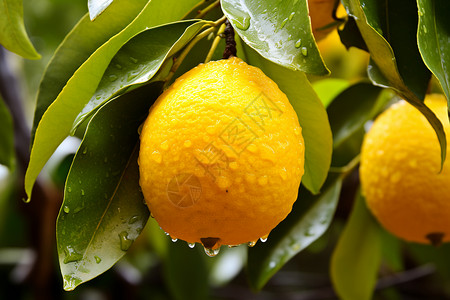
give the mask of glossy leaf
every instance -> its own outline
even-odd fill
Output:
[[[64,281],[64,289],[72,290],[80,284],[93,278],[107,270],[123,256],[142,230],[149,216],[149,212],[139,188],[138,149],[138,128],[145,118],[152,103],[160,93],[163,84],[153,84],[138,89],[111,100],[99,109],[89,123],[86,133],[73,161],[66,183],[64,200],[57,221],[57,238],[60,266]]]
[[[14,131],[12,118],[9,111],[0,95],[0,156],[0,164],[5,166],[11,169],[13,167],[14,159]]]
[[[262,288],[273,275],[294,256],[320,237],[328,228],[333,218],[339,197],[342,181],[340,177],[333,176],[328,179],[321,194],[313,196],[306,190],[301,188],[298,199],[288,217],[277,226],[271,233],[266,243],[260,244],[249,250],[248,263],[248,275],[252,287],[258,290]]]
[[[88,15],[84,16],[65,38],[56,51],[48,64],[40,84],[37,97],[32,132],[33,136],[42,116],[61,91],[66,83],[73,74],[80,66],[93,52],[110,38],[116,34],[129,24],[139,13],[149,0],[137,0],[133,1],[123,0],[116,0],[111,5],[107,11],[97,18],[95,22],[91,22]]]
[[[320,80],[312,84],[314,90],[326,108],[332,102],[334,98],[338,95],[350,85],[350,83],[348,80],[335,78],[329,78]]]
[[[114,0],[88,0],[88,6],[90,18],[92,20],[96,19],[104,10],[110,6],[113,1]]]
[[[360,82],[351,86],[338,95],[329,106],[327,110],[333,134],[333,156],[332,165],[335,167],[342,167],[348,164],[359,153],[364,133],[364,126],[366,122],[372,119],[385,108],[386,105],[392,98],[390,94],[382,93],[382,89],[367,82]]]
[[[308,13],[307,0],[292,0],[284,1],[281,6],[279,2],[273,1],[267,1],[263,2],[256,0],[223,0],[221,2],[223,11],[243,41],[265,58],[277,64],[293,70],[299,70],[309,73],[320,75],[324,75],[329,73],[320,55],[311,30],[311,25]]]
[[[420,52],[425,63],[428,67],[438,79],[450,104],[450,80],[449,76],[450,62],[450,21],[447,14],[450,10],[450,2],[443,0],[418,0],[417,3],[419,11],[418,38],[418,44]]]
[[[39,59],[40,56],[35,49],[27,35],[23,19],[23,4],[22,0],[4,0],[0,2],[0,44],[4,46],[7,49],[27,59]]]
[[[75,120],[72,131],[102,104],[113,96],[124,91],[131,86],[149,81],[161,67],[166,58],[177,52],[183,47],[199,32],[206,22],[185,21],[144,31],[135,36],[126,43],[118,52],[111,61],[102,78],[96,91],[89,101],[84,107]]]
[[[332,135],[326,111],[323,105],[303,72],[290,70],[269,61],[262,57],[248,46],[242,45],[241,55],[245,56],[248,63],[259,68],[270,78],[277,83],[280,89],[286,94],[298,116],[300,124],[302,128],[302,133],[305,143],[305,173],[302,179],[302,184],[313,193],[318,193],[327,176],[331,161],[332,147]]]
[[[332,256],[331,265],[331,276],[334,288],[340,299],[347,300],[367,300],[372,299],[372,294],[376,283],[377,275],[381,259],[381,241],[380,228],[366,207],[364,199],[360,194],[356,200],[350,217],[339,240]]]
[[[77,116],[94,93],[101,79],[103,74],[113,57],[126,42],[138,33],[158,24],[165,23],[181,18],[196,2],[192,0],[179,2],[174,0],[170,1],[166,0],[151,0],[145,7],[139,15],[122,31],[110,39],[93,53],[88,60],[83,63],[69,80],[64,88],[53,103],[47,110],[40,121],[35,133],[35,139],[31,151],[30,161],[25,178],[25,189],[29,200],[31,197],[31,190],[38,175],[49,158],[58,146],[67,136],[70,132],[74,121]]]
[[[441,167],[445,161],[446,151],[446,142],[445,133],[442,125],[433,112],[422,103],[430,77],[430,72],[423,63],[417,46],[416,31],[418,20],[416,3],[409,1],[347,0],[342,1],[349,15],[354,18],[361,34],[371,54],[371,62],[368,70],[369,76],[374,83],[383,87],[391,87],[402,97],[417,108],[427,119],[435,131],[441,146]]]

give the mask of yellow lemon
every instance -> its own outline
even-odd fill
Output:
[[[286,96],[271,79],[258,68],[250,66],[240,59],[233,58],[201,64],[177,79],[155,102],[142,128],[139,161],[141,188],[151,213],[163,230],[173,238],[184,240],[191,244],[202,243],[209,255],[214,255],[221,245],[235,245],[255,242],[260,238],[264,239],[274,227],[288,215],[297,197],[299,185],[304,171],[304,142],[297,116]]]
[[[450,165],[448,158],[440,174],[440,147],[435,133],[423,115],[411,105],[404,101],[400,101],[379,116],[366,136],[362,147],[360,172],[362,187],[369,208],[384,227],[397,236],[408,241],[437,244],[450,241]],[[447,139],[447,143],[450,144],[450,129],[445,96],[436,94],[426,96],[425,103],[437,116],[443,124]],[[450,148],[447,148],[447,157],[450,157]]]

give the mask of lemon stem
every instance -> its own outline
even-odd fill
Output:
[[[234,30],[230,23],[228,19],[224,22],[226,26],[224,32],[226,45],[225,48],[223,55],[223,59],[228,59],[229,57],[236,56],[237,52],[235,39],[234,34],[235,36]]]
[[[209,12],[216,7],[219,6],[220,2],[221,1],[217,0],[202,10],[200,10],[198,14],[197,14],[195,18],[197,19],[201,19]]]
[[[222,24],[219,29],[214,40],[210,49],[206,57],[205,62],[206,63],[210,61],[222,37],[225,30],[226,25],[224,24]]]
[[[334,173],[340,173],[345,176],[349,174],[353,169],[357,167],[360,161],[360,155],[357,155],[346,165],[342,167],[330,167],[329,172]]]
[[[193,12],[204,4],[210,1],[211,0],[203,0],[199,2],[188,11],[182,18],[183,19],[187,19],[190,14],[193,13]],[[200,13],[200,9],[199,11],[196,13]]]

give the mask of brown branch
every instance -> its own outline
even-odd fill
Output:
[[[224,33],[225,37],[225,42],[226,44],[225,49],[223,55],[223,59],[227,59],[230,57],[236,56],[237,53],[236,46],[235,38],[234,33],[235,35],[234,30],[230,23],[228,19],[225,22],[226,25]]]

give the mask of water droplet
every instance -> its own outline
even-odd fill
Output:
[[[128,238],[128,232],[124,231],[123,230],[120,234],[119,232],[120,243],[120,247],[122,251],[126,251],[129,249],[133,242],[133,240]]]
[[[248,247],[254,247],[256,245],[257,241],[256,239],[255,241],[251,241],[247,243]]]
[[[167,140],[163,142],[162,142],[160,146],[162,150],[168,150],[169,146],[169,144]]]
[[[295,43],[295,47],[297,48],[301,48],[300,47],[302,43],[302,40],[300,39]]]
[[[284,168],[282,168],[279,172],[279,174],[282,179],[282,180],[286,180],[287,178],[287,170]]]
[[[214,257],[218,255],[220,250],[220,248],[213,249],[211,248],[204,247],[204,250],[206,254],[210,257]]]
[[[81,279],[72,275],[64,275],[63,279],[64,283],[63,282],[64,288],[64,290],[69,291],[71,291],[75,289],[82,281]]]
[[[132,216],[129,220],[128,222],[129,224],[133,224],[135,223],[139,220],[139,216],[135,215],[136,216]]]
[[[256,177],[255,174],[254,174],[249,173],[245,174],[245,180],[249,183],[254,183],[256,181]]]
[[[165,232],[165,235],[169,236],[170,234],[167,232]]]
[[[122,66],[120,64],[116,64],[115,67],[118,69],[122,69]]]
[[[295,14],[295,12],[292,12],[289,17],[290,18],[288,18],[290,22],[293,18]]]
[[[85,193],[84,189],[81,189],[81,195],[84,196],[85,194]]]
[[[250,20],[251,18],[247,13],[243,12],[244,13],[240,16],[236,16],[235,20],[235,24],[238,29],[244,30],[244,31],[248,29],[250,25]]]
[[[151,155],[152,159],[159,164],[160,163],[162,162],[162,156],[160,152],[156,150],[157,151],[153,151]]]
[[[86,146],[82,152],[82,154],[86,154],[87,152],[87,148]]]
[[[268,240],[268,235],[269,237],[268,233],[267,235],[260,237],[260,241],[264,243],[265,242]]]
[[[97,256],[94,256],[96,262],[98,265],[101,261],[101,258]]]
[[[116,81],[118,77],[115,75],[110,75],[109,78],[110,81],[112,82]]]
[[[258,150],[257,146],[255,144],[252,144],[248,145],[247,149],[251,152],[254,153]]]
[[[79,212],[85,208],[84,205],[79,207],[78,207],[74,209],[74,213],[78,213]]]
[[[427,33],[427,29],[424,25],[423,30],[425,34]]]
[[[306,57],[308,54],[308,49],[306,47],[302,47],[301,50],[302,55]]]
[[[190,140],[186,140],[184,143],[184,147],[188,148],[192,146],[192,142]]]
[[[282,29],[286,24],[289,19],[287,18],[283,20],[281,24],[280,29]]]
[[[73,189],[69,186],[67,189],[68,192],[70,193],[72,190]]]
[[[78,261],[84,257],[79,253],[78,254],[72,246],[66,246],[64,250],[65,256],[64,260],[64,264],[67,264],[71,262],[75,262]]]
[[[176,238],[171,238],[172,242],[177,242],[179,240]]]
[[[64,212],[68,214],[70,212],[70,208],[68,206],[64,206],[63,209]]]
[[[130,61],[136,64],[138,61],[136,58],[132,57],[130,57]]]
[[[216,182],[217,186],[221,189],[225,189],[228,188],[231,184],[231,182],[229,178],[224,176],[219,176],[216,178]]]
[[[263,186],[267,184],[268,182],[268,177],[265,175],[260,177],[259,176],[258,181],[259,185]]]
[[[191,248],[191,249],[195,247],[196,244],[194,243],[188,243],[189,248]]]

